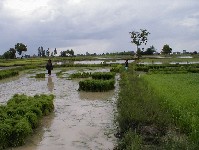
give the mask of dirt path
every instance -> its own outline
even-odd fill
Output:
[[[73,150],[86,150],[90,149],[94,150],[104,150],[113,149],[116,142],[113,134],[115,133],[114,118],[115,103],[118,91],[118,82],[116,82],[116,89],[113,91],[102,93],[96,93],[78,92],[78,80],[67,80],[64,78],[58,78],[53,73],[51,78],[46,75],[46,79],[40,80],[33,78],[28,77],[32,75],[25,75],[19,78],[15,78],[0,82],[0,102],[4,103],[11,98],[13,94],[18,93],[23,93],[29,95],[41,94],[42,93],[48,94],[53,93],[56,97],[54,101],[55,107],[54,113],[49,116],[45,117],[41,123],[41,127],[37,129],[35,134],[29,138],[25,146],[11,149],[18,150],[66,150],[64,149]]]

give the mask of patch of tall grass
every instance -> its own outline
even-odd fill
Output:
[[[10,70],[0,70],[0,80],[10,77],[11,77],[15,76],[19,74],[19,71],[13,70],[14,69]]]
[[[199,80],[198,82],[199,75],[198,73],[192,74],[194,73],[190,73],[188,74],[158,74],[146,75],[142,76],[143,79],[149,83],[150,87],[152,87],[157,95],[168,108],[172,113],[172,118],[175,123],[180,127],[180,129],[188,135],[190,139],[193,143],[193,145],[199,145],[199,90],[198,92],[199,86]]]
[[[134,70],[133,66],[130,66],[128,72],[121,72],[120,88],[119,97],[117,103],[117,108],[118,112],[117,117],[117,121],[119,125],[119,132],[117,136],[120,137],[119,143],[118,145],[118,149],[134,149],[130,146],[134,143],[133,145],[137,145],[137,149],[149,149],[147,148],[156,149],[165,149],[175,147],[185,148],[189,147],[189,143],[185,135],[178,130],[178,126],[174,123],[172,111],[168,109],[167,105],[161,101],[161,95],[157,94],[153,88],[146,80],[141,77],[137,76]],[[126,137],[136,137],[133,141],[132,138],[127,139]],[[180,139],[182,140],[175,140]]]

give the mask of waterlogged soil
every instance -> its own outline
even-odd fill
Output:
[[[45,79],[37,79],[30,77],[36,74],[27,74],[21,75],[17,77],[4,80],[0,82],[0,103],[5,104],[15,93],[22,94],[30,95],[32,96],[36,94],[53,94],[56,96],[54,100],[55,109],[53,113],[43,118],[38,128],[34,132],[27,140],[25,145],[18,147],[8,149],[17,150],[67,150],[103,150],[114,149],[116,142],[116,138],[113,136],[116,131],[116,127],[114,121],[115,106],[115,102],[117,97],[118,89],[118,81],[119,77],[116,75],[116,81],[115,90],[107,92],[101,93],[95,93],[78,91],[79,86],[78,84],[79,80],[68,80],[65,78],[58,78],[54,71],[51,76],[46,75]],[[76,70],[65,72],[66,74],[70,74]]]

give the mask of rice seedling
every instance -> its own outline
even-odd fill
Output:
[[[35,95],[34,97],[30,97],[25,95],[20,95],[16,94],[8,101],[6,106],[0,106],[0,113],[1,111],[0,120],[0,149],[4,149],[8,147],[15,146],[23,145],[26,138],[29,135],[33,132],[33,129],[37,127],[39,121],[43,115],[46,115],[53,111],[54,109],[53,101],[54,97],[53,95]]]
[[[185,117],[180,117],[179,121],[174,118],[179,117],[178,111],[182,111],[180,109],[177,111],[170,106],[175,106],[180,102],[169,103],[169,98],[165,95],[170,95],[170,93],[175,93],[170,96],[172,102],[173,97],[176,93],[174,89],[177,87],[171,88],[172,90],[166,92],[165,90],[169,88],[166,81],[162,82],[162,77],[166,78],[167,74],[162,75],[158,74],[150,75],[146,74],[140,76],[139,78],[134,70],[134,66],[130,66],[128,72],[121,72],[120,88],[119,97],[117,103],[117,108],[118,112],[116,118],[119,125],[119,130],[116,136],[120,138],[118,146],[118,149],[132,149],[132,142],[140,148],[137,149],[170,149],[174,148],[179,149],[190,149],[197,145],[195,141],[187,133],[190,129],[187,125]],[[197,127],[197,118],[190,118],[195,121],[194,126]],[[129,136],[136,137],[134,141],[132,138],[127,138],[130,140],[127,140],[126,136],[129,137]],[[175,74],[176,78],[182,74]],[[187,112],[187,107],[183,109],[186,113]],[[170,81],[169,86],[174,83]],[[181,106],[177,108],[182,108],[185,106]],[[181,121],[181,126],[178,122]],[[191,106],[189,102],[186,103]]]
[[[45,73],[38,73],[40,74],[36,74],[35,78],[45,78]]]

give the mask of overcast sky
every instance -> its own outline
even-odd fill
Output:
[[[28,49],[27,54],[37,54],[37,48],[43,45],[44,49],[50,48],[52,52],[56,47],[60,52],[72,48],[76,53],[101,53],[121,51],[136,51],[136,46],[132,44],[129,32],[132,31],[138,31],[141,29],[146,29],[151,33],[148,38],[148,42],[145,48],[152,46],[153,45],[159,53],[164,45],[168,44],[173,50],[182,52],[184,49],[191,52],[195,51],[199,51],[199,0],[0,0],[0,55],[11,48],[13,48],[16,43],[23,43],[27,45]]]

